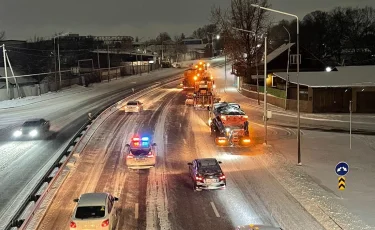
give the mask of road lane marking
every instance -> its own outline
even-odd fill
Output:
[[[138,219],[139,215],[139,205],[137,202],[135,205],[135,219]]]
[[[216,216],[217,217],[219,218],[220,216],[218,211],[214,203],[212,202],[210,202]]]

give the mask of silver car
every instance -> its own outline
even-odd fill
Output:
[[[70,230],[84,230],[88,229],[99,230],[111,230],[115,228],[117,221],[116,201],[119,199],[107,193],[87,193],[81,195],[80,198],[74,200],[77,204],[70,221]]]
[[[143,104],[139,101],[129,101],[125,106],[125,113],[130,113],[134,112],[138,113],[142,111],[143,111]]]

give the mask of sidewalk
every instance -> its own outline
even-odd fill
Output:
[[[374,219],[375,208],[375,137],[371,136],[353,135],[352,144],[352,151],[349,147],[349,135],[327,133],[315,131],[305,131],[301,139],[301,155],[303,166],[297,167],[311,176],[307,180],[317,184],[329,194],[335,197],[335,201],[342,205],[348,210],[370,225],[375,229],[375,217]],[[291,167],[296,167],[297,159],[297,143],[295,139],[289,140],[285,140],[270,141],[274,149],[280,153],[288,160]],[[349,171],[346,177],[346,189],[343,191],[338,190],[338,177],[335,173],[335,165],[342,160],[349,164]],[[331,213],[337,218],[341,213]]]

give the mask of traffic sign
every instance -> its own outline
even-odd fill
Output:
[[[340,162],[336,165],[335,170],[336,174],[339,176],[345,176],[349,171],[349,165],[345,162]]]
[[[345,178],[346,177],[342,176],[338,178],[338,186],[339,190],[345,190],[346,184],[345,186],[346,181],[345,183]]]

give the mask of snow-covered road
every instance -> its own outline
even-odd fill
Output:
[[[262,137],[261,126],[253,125],[250,131],[255,141],[252,148],[220,148],[215,145],[209,134],[206,111],[196,111],[184,105],[185,96],[171,85],[145,96],[140,100],[148,102],[145,113],[125,116],[123,112],[117,112],[110,116],[98,129],[85,149],[82,151],[76,166],[62,185],[41,223],[37,229],[68,229],[69,218],[76,204],[71,200],[86,192],[109,192],[119,197],[119,221],[116,229],[177,229],[232,229],[236,226],[250,223],[280,226],[286,229],[304,229],[309,230],[324,229],[280,184],[262,161],[262,155],[266,152],[260,144]],[[188,174],[187,162],[199,157],[215,157],[224,162],[222,166],[227,178],[227,190],[194,192]],[[122,149],[134,132],[150,133],[158,145],[158,160],[156,168],[149,170],[128,170],[125,165]],[[272,128],[269,134],[271,138],[293,138],[293,132]]]
[[[84,123],[87,119],[87,112],[95,112],[120,100],[132,92],[131,88],[139,89],[163,80],[169,77],[174,77],[184,70],[179,69],[167,69],[156,71],[152,73],[139,76],[132,76],[95,85],[86,88],[78,86],[72,88],[58,93],[52,93],[36,98],[27,98],[16,100],[0,102],[0,120],[0,160],[0,220],[4,223],[12,215],[19,205],[33,188],[37,182],[51,166],[61,151],[72,137]],[[46,140],[35,140],[17,141],[12,139],[12,128],[29,118],[44,118],[51,121],[51,138]]]

